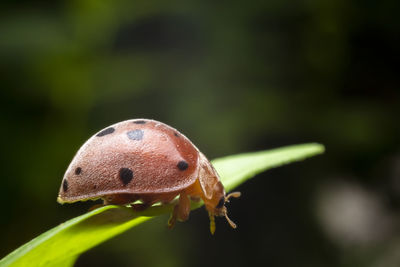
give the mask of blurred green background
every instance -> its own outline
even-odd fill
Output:
[[[91,203],[81,203],[60,206],[56,201],[59,186],[65,170],[77,149],[95,132],[113,123],[132,118],[151,118],[170,124],[186,135],[210,158],[312,141],[323,143],[327,148],[326,155],[264,173],[239,188],[243,196],[229,205],[230,216],[239,226],[233,231],[222,218],[218,220],[216,236],[209,235],[207,214],[203,209],[193,212],[188,222],[179,224],[171,231],[166,228],[167,216],[157,218],[97,247],[79,258],[76,266],[382,266],[400,266],[400,230],[399,226],[400,186],[399,73],[397,69],[400,61],[400,2],[396,0],[370,1],[349,0],[323,1],[187,1],[134,1],[76,0],[72,1],[3,1],[0,5],[0,94],[1,152],[0,196],[2,207],[0,226],[0,257],[61,222],[86,212]]]

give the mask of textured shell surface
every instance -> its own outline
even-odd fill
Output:
[[[59,193],[59,202],[73,202],[82,200],[100,198],[107,195],[125,193],[132,194],[163,193],[179,191],[193,184],[198,177],[199,169],[199,152],[189,139],[175,129],[163,123],[157,121],[144,119],[135,119],[117,123],[102,130],[93,136],[80,148],[67,169]]]

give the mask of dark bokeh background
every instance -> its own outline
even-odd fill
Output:
[[[400,266],[400,239],[399,216],[400,202],[399,73],[397,69],[400,61],[400,2],[396,0],[370,1],[349,0],[313,1],[202,1],[198,3],[183,1],[121,1],[76,0],[72,1],[3,1],[0,10],[0,99],[1,147],[0,198],[2,205],[0,225],[0,257],[48,229],[87,210],[89,204],[60,205],[56,203],[58,188],[67,165],[80,145],[94,133],[110,124],[129,118],[153,118],[169,124],[182,131],[210,158],[248,151],[260,150],[298,143],[316,141],[327,145],[326,155],[264,173],[239,188],[244,196],[229,205],[231,217],[240,227],[233,231],[222,219],[217,221],[217,235],[209,236],[207,214],[203,209],[193,212],[188,222],[179,224],[170,232],[166,227],[167,216],[157,218],[91,250],[78,260],[77,266],[383,266]]]

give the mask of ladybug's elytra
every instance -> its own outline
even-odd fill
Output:
[[[105,128],[90,138],[79,150],[68,167],[63,179],[57,201],[61,203],[69,203],[103,198],[104,204],[130,205],[136,210],[142,210],[156,203],[168,204],[179,194],[179,201],[175,206],[168,222],[168,227],[173,227],[177,219],[182,222],[188,219],[190,211],[190,201],[202,199],[209,214],[211,234],[215,232],[214,216],[225,216],[231,227],[236,228],[235,224],[228,218],[225,204],[230,197],[239,197],[241,193],[235,192],[227,195],[217,173],[209,161],[190,140],[173,128],[163,123],[154,120],[142,119],[134,119],[120,122]],[[141,204],[133,203],[140,200]]]

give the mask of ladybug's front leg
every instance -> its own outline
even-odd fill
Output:
[[[185,221],[188,219],[190,211],[190,200],[187,194],[183,193],[180,194],[178,205],[177,203],[174,208],[170,218],[168,222],[168,227],[171,228],[173,227],[176,221],[177,220],[181,221]]]

